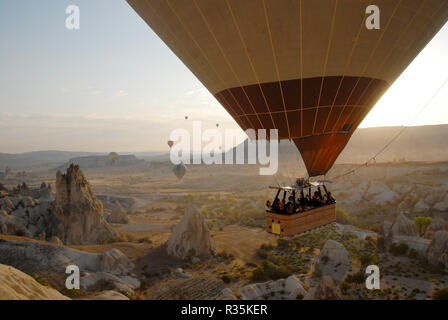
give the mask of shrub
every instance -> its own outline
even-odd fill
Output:
[[[279,238],[278,240],[277,238],[277,246],[281,248],[288,248],[290,245],[290,241],[287,241],[289,240]]]
[[[86,293],[78,289],[67,289],[65,288],[60,292],[64,295],[70,298],[74,299],[79,298],[85,295],[86,295]]]
[[[269,253],[270,252],[264,249],[260,248],[258,250],[257,248],[256,255],[259,257],[263,259],[267,259]]]
[[[351,220],[350,217],[350,215],[344,210],[340,208],[336,208],[336,221],[342,224],[349,224]]]
[[[432,219],[431,217],[416,216],[414,219],[414,223],[416,226],[420,235],[422,236],[425,232],[430,223],[431,223]]]
[[[398,256],[406,254],[409,248],[405,243],[402,243],[397,245],[393,243],[390,247],[390,251],[394,256]]]
[[[378,257],[374,254],[365,254],[360,256],[360,261],[363,266],[365,266],[371,264],[377,264],[378,262]]]
[[[344,295],[348,293],[348,291],[350,288],[350,284],[344,281],[344,282],[341,283],[340,287],[341,291]]]
[[[448,300],[448,288],[442,288],[444,289],[440,289],[434,292],[433,296],[432,294],[432,299],[437,300]]]
[[[234,254],[225,250],[222,251],[217,254],[218,258],[219,257],[229,262],[234,260]]]
[[[32,276],[36,281],[37,282],[42,285],[44,286],[48,286],[48,284],[47,280],[43,277],[39,275],[35,274],[32,275]]]
[[[233,281],[232,280],[231,276],[230,276],[226,274],[225,276],[224,274],[221,278],[223,282],[228,284]]]
[[[279,266],[269,261],[264,260],[261,263],[257,268],[253,270],[251,279],[255,281],[266,280],[275,280],[288,277],[289,276],[291,272],[287,267],[283,266]]]
[[[412,249],[414,248],[410,249],[408,254],[409,258],[414,259],[420,258],[419,257],[419,256],[418,252],[414,249]]]
[[[365,279],[365,274],[361,272],[358,272],[354,274],[348,274],[346,277],[345,282],[348,283],[353,283],[360,284],[364,283]]]

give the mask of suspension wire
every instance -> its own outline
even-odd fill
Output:
[[[363,163],[357,166],[353,169],[333,178],[334,181],[350,174],[353,174],[360,169],[367,166],[372,161],[376,162],[376,158],[381,154],[394,142],[399,138],[415,119],[425,110],[439,93],[448,82],[448,77],[443,83],[427,102],[409,122],[381,149],[373,156]]]

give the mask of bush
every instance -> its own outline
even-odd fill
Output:
[[[406,254],[409,248],[405,243],[400,243],[402,244],[397,245],[393,243],[390,247],[390,251],[394,256],[398,256]]]
[[[350,215],[344,210],[340,208],[336,208],[336,220],[338,223],[345,224],[349,224],[351,221]]]
[[[254,281],[267,280],[275,280],[288,277],[291,272],[287,267],[283,266],[279,266],[269,261],[264,260],[257,268],[253,270],[251,279]]]
[[[433,296],[432,294],[432,299],[437,300],[448,300],[448,288],[442,288],[444,289],[440,289],[434,292]]]
[[[229,262],[234,260],[234,254],[225,250],[222,251],[217,254],[218,258],[219,257]]]
[[[74,299],[82,297],[86,295],[86,293],[78,289],[67,289],[65,288],[60,292],[64,295],[70,298]]]
[[[372,264],[377,264],[378,262],[378,258],[375,254],[371,253],[373,254],[365,254],[360,256],[360,261],[363,266],[369,265]]]
[[[351,283],[360,284],[364,283],[365,279],[365,274],[361,272],[358,272],[354,274],[348,274],[346,277],[345,282],[347,283]]]
[[[231,281],[232,283],[232,280],[231,276],[227,275],[223,275],[221,278],[224,283],[229,284]]]
[[[42,285],[44,286],[48,286],[48,284],[47,280],[43,277],[39,275],[35,274],[32,275],[32,276],[36,281],[37,282]]]
[[[422,236],[425,232],[430,223],[431,223],[432,219],[431,217],[416,216],[414,219],[414,224],[415,224],[420,235]]]
[[[277,238],[277,246],[281,248],[288,248],[290,245],[290,241],[287,241],[289,240],[279,238],[278,240]]]
[[[344,295],[348,293],[348,291],[350,288],[350,284],[344,281],[344,282],[341,283],[340,287],[341,291]]]

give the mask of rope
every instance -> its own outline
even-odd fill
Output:
[[[414,120],[425,110],[439,93],[448,82],[448,77],[444,82],[433,95],[428,101],[418,112],[408,123],[408,124],[401,129],[388,143],[373,156],[368,160],[362,164],[359,165],[353,169],[346,172],[345,173],[335,177],[333,180],[336,180],[341,178],[350,174],[354,174],[356,171],[364,167],[367,167],[368,165],[371,161],[375,161],[376,163],[376,158],[381,154],[394,142],[398,139]]]

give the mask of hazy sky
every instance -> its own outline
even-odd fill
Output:
[[[130,7],[124,0],[0,0],[0,152],[18,152],[42,150],[111,151],[132,151],[165,150],[169,132],[178,127],[191,128],[191,120],[203,120],[206,127],[213,127],[218,121],[222,128],[238,128],[233,120],[183,64],[163,43]],[[406,124],[418,111],[448,76],[448,24],[441,31],[393,86],[360,126],[385,126]],[[413,125],[448,123],[448,85],[443,91]],[[65,8],[71,4],[79,5],[81,12],[81,30],[69,31],[65,26]],[[188,121],[184,120],[185,115],[190,116]]]

